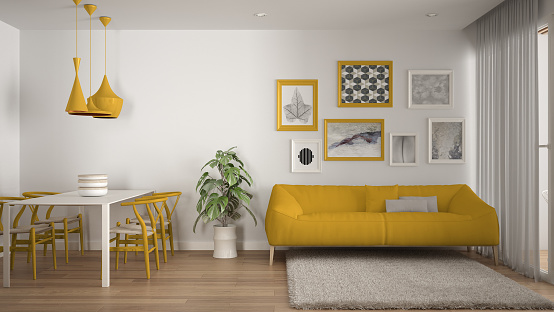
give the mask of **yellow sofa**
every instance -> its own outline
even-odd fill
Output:
[[[493,246],[494,260],[498,262],[499,227],[495,209],[484,202],[466,185],[390,186],[321,186],[277,184],[273,187],[265,220],[265,228],[270,248],[270,264],[273,263],[274,246]],[[399,199],[399,196],[437,196],[438,212],[386,212],[385,199]]]

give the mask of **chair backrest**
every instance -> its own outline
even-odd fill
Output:
[[[172,221],[171,220],[172,215],[175,210],[181,195],[182,195],[182,192],[175,191],[177,192],[168,192],[154,193],[150,196],[145,196],[141,198],[145,198],[164,197],[168,198],[175,197],[175,202],[174,200],[173,208],[170,210],[167,204],[167,202],[165,202],[163,207],[166,212],[166,217],[168,221]]]
[[[8,203],[11,201],[18,201],[27,199],[28,198],[20,197],[0,197],[0,220],[3,212],[3,208],[4,204]],[[28,205],[22,205],[20,210],[16,216],[14,220],[13,227],[17,227],[19,220],[21,217],[27,206]],[[1,222],[0,223],[0,231],[4,231],[3,226]]]
[[[27,198],[36,198],[45,196],[54,195],[60,194],[61,193],[53,192],[32,191],[30,192],[25,192],[21,195]],[[34,222],[38,221],[38,205],[33,205],[32,204],[31,209],[34,213],[35,217],[35,219],[33,219],[31,224],[34,224]],[[46,219],[49,219],[52,211],[54,207],[54,205],[53,205],[48,208],[46,215]]]
[[[146,232],[146,225],[141,215],[137,210],[137,206],[145,205],[150,221],[152,231],[156,233],[156,224],[161,220],[163,223],[163,215],[161,212],[161,208],[166,201],[167,201],[167,197],[155,197],[157,198],[143,199],[138,199],[133,202],[127,202],[121,203],[121,206],[133,206],[133,209],[138,221],[141,226],[143,230],[143,234],[147,233]],[[151,207],[152,205],[157,213],[157,217],[154,217]]]

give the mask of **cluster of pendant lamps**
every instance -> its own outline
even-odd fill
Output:
[[[105,73],[100,87],[94,95],[91,94],[91,73],[89,79],[89,96],[86,102],[83,93],[79,79],[78,72],[81,58],[78,57],[77,50],[77,8],[81,0],[73,0],[76,6],[76,55],[73,59],[75,68],[76,75],[67,106],[65,111],[70,115],[87,116],[91,116],[95,118],[105,118],[114,119],[118,117],[122,108],[123,100],[114,93],[109,85],[106,73],[106,28],[111,20],[111,17],[103,16],[99,18],[105,29]],[[97,9],[96,5],[89,4],[85,4],[84,8],[90,16],[90,60],[92,57],[92,14]],[[91,59],[90,61],[90,74],[92,71]]]

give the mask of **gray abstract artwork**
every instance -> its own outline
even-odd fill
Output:
[[[424,74],[426,75],[412,74],[411,89],[411,98],[412,104],[418,105],[449,105],[450,97],[449,75],[445,74]]]
[[[327,128],[328,157],[381,157],[381,123],[330,123]]]
[[[431,127],[432,135],[432,155],[431,159],[436,160],[442,159],[447,160],[462,160],[463,158],[463,123],[461,122],[433,122]]]
[[[293,122],[297,120],[301,123],[306,124],[309,120],[312,113],[312,106],[304,103],[302,96],[298,88],[295,88],[294,92],[291,99],[291,102],[283,107],[286,119],[289,122]]]
[[[409,163],[413,164],[416,160],[416,145],[415,140],[416,140],[415,136],[393,136],[391,141],[392,147],[392,151],[391,155],[392,159],[392,163]]]

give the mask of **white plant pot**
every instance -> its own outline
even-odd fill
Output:
[[[214,249],[213,258],[237,258],[236,241],[237,238],[236,233],[236,225],[232,224],[228,224],[228,226],[224,227],[221,225],[214,225]]]

